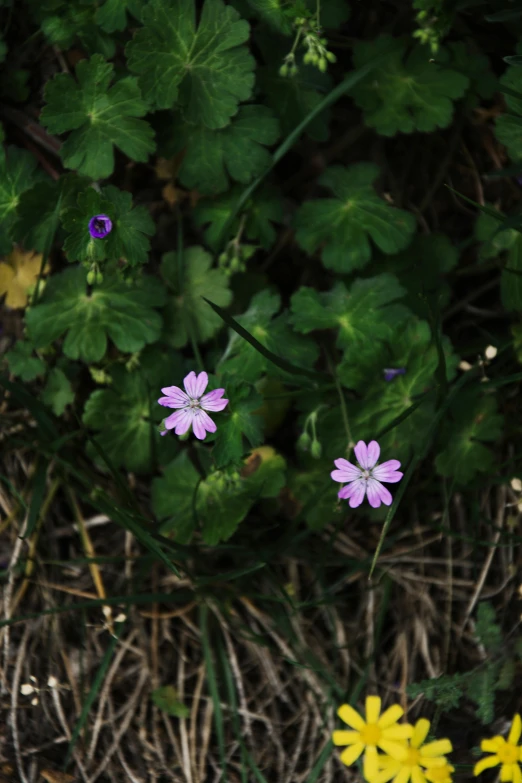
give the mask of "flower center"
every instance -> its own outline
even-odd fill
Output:
[[[514,745],[507,743],[496,752],[502,764],[515,764],[518,760],[518,748]]]
[[[403,763],[408,766],[416,766],[419,764],[420,754],[419,750],[410,747],[408,750],[407,756]]]
[[[200,407],[198,399],[190,399],[190,403],[189,406],[191,409],[198,408]]]
[[[367,470],[363,470],[362,473],[362,478],[366,481],[368,481],[371,476],[371,471]]]
[[[369,723],[360,731],[361,741],[368,745],[372,745],[376,746],[380,740],[381,736],[381,731],[377,724],[373,724]]]

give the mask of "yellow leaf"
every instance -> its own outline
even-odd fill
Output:
[[[28,293],[35,284],[40,271],[42,260],[42,254],[14,249],[0,264],[0,296],[6,293],[5,304],[11,308],[23,308],[27,305]],[[50,270],[47,264],[44,269],[44,274]]]

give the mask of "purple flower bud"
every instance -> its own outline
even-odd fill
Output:
[[[402,375],[406,372],[405,368],[400,368],[396,369],[392,368],[386,368],[383,370],[384,376],[384,380],[387,382],[391,381],[398,375]]]
[[[91,218],[89,222],[89,232],[93,238],[102,239],[106,237],[112,230],[112,220],[106,215],[97,215]]]

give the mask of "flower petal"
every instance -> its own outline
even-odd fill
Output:
[[[341,753],[340,758],[341,762],[347,766],[351,766],[360,756],[364,749],[364,744],[361,742],[347,748]]]
[[[430,721],[424,718],[421,718],[416,722],[411,740],[411,746],[417,749],[423,744],[428,734],[430,727]]]
[[[381,729],[385,729],[392,726],[394,724],[401,718],[404,712],[402,707],[398,704],[394,704],[385,710],[380,717],[378,721],[378,725]]]
[[[381,707],[381,699],[379,696],[371,695],[366,697],[365,707],[366,715],[366,722],[369,724],[377,724],[380,715]]]
[[[348,730],[337,730],[332,733],[332,740],[335,746],[343,746],[352,745],[361,742],[360,736],[360,732],[356,731]]]
[[[403,743],[389,740],[384,737],[378,742],[378,747],[382,749],[385,753],[399,761],[404,761],[407,755],[407,748],[406,743]]]
[[[191,409],[181,409],[172,414],[164,420],[164,424],[167,430],[175,429],[175,434],[180,435],[185,434],[191,426],[193,415]]]
[[[380,454],[380,447],[378,443],[374,440],[368,444],[367,450],[368,468],[369,469],[373,468],[377,462],[379,458]]]
[[[338,494],[338,497],[344,499],[349,499],[349,504],[351,508],[356,508],[363,502],[366,491],[366,483],[363,479],[359,479],[352,482],[341,489]]]
[[[412,769],[411,775],[412,783],[426,783],[426,778],[423,772],[419,766],[415,765]]]
[[[377,776],[379,771],[378,754],[375,746],[367,746],[366,749],[363,760],[363,774],[366,780],[370,781]]]
[[[515,764],[514,766],[513,764],[513,783],[522,783],[522,772],[519,765]]]
[[[161,398],[158,400],[159,404],[169,407],[182,407],[190,403],[190,399],[186,393],[177,386],[163,387],[161,390],[166,396]]]
[[[482,740],[480,746],[483,751],[490,753],[496,753],[499,749],[504,743],[498,741],[504,739],[498,736],[490,739],[486,739]]]
[[[511,728],[508,736],[507,741],[510,744],[516,745],[520,738],[522,731],[522,722],[521,718],[519,714],[515,714],[513,720]]]
[[[382,735],[385,739],[402,741],[408,739],[412,736],[413,730],[413,726],[404,723],[402,724],[396,724],[382,730]]]
[[[395,483],[401,480],[403,473],[397,470],[401,465],[400,461],[396,460],[389,460],[372,468],[372,477],[388,483]]]
[[[341,720],[349,726],[358,731],[360,731],[365,728],[365,721],[357,711],[350,705],[344,704],[339,707],[337,713]]]
[[[201,398],[200,403],[201,407],[205,410],[217,412],[221,411],[225,408],[229,401],[228,399],[221,399],[226,389],[217,389],[208,393]]]
[[[367,480],[367,487],[368,501],[372,507],[377,508],[381,505],[381,502],[387,506],[390,506],[393,500],[391,494],[380,482],[373,478]]]
[[[384,766],[382,769],[374,778],[373,776],[371,783],[386,783],[397,775],[401,768],[401,763],[391,759],[392,764]],[[382,766],[383,757],[379,757],[379,764]]]
[[[422,748],[421,751],[421,757],[420,762],[424,768],[429,769],[434,769],[439,768],[445,765],[447,761],[444,756],[431,758],[426,757],[422,757]]]
[[[194,435],[200,440],[204,440],[206,436],[206,432],[214,432],[218,429],[216,425],[206,412],[201,409],[194,409],[193,414],[193,427]]]
[[[208,383],[208,376],[206,372],[202,372],[198,375],[193,371],[184,378],[184,386],[189,396],[193,399],[199,399],[202,395]]]
[[[429,743],[423,746],[421,750],[421,755],[429,758],[433,758],[437,756],[442,756],[452,752],[452,745],[450,739],[441,739]]]
[[[518,764],[502,764],[500,772],[500,782],[505,783],[513,781],[515,767],[518,767]]]
[[[411,775],[411,767],[405,766],[399,772],[394,779],[394,783],[408,783]]]
[[[477,776],[482,773],[486,769],[491,768],[500,764],[500,760],[497,755],[494,755],[483,758],[475,764],[473,775]]]
[[[361,477],[361,470],[347,460],[342,458],[338,459],[333,461],[338,469],[330,474],[334,480],[343,483],[350,482]]]
[[[366,445],[364,441],[360,440],[354,448],[355,455],[360,466],[364,469],[368,469],[368,451]]]

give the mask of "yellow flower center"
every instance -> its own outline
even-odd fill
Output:
[[[518,760],[518,748],[514,745],[507,743],[496,752],[502,764],[515,764]]]
[[[380,740],[381,736],[381,731],[377,724],[373,724],[369,723],[360,732],[361,741],[367,745],[372,745],[376,746]]]
[[[419,750],[411,747],[407,751],[407,756],[403,763],[408,766],[415,766],[419,764],[420,755]]]

